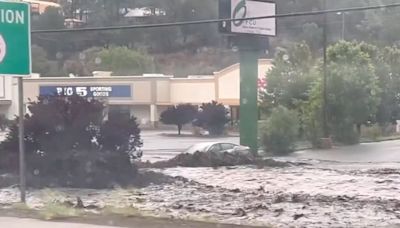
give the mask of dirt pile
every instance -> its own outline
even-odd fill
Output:
[[[146,163],[140,162],[137,163],[138,168],[161,168],[184,167],[225,167],[236,166],[251,165],[255,165],[259,167],[287,167],[295,165],[307,165],[302,163],[284,162],[279,161],[272,159],[265,159],[258,157],[253,156],[252,154],[234,153],[230,153],[226,152],[222,153],[212,153],[196,152],[192,154],[184,153],[180,154],[173,158],[169,160],[165,161],[161,161],[153,163],[147,162]]]

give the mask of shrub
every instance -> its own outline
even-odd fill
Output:
[[[294,151],[296,139],[298,135],[298,121],[296,113],[290,111],[284,107],[280,106],[273,110],[264,127],[262,134],[262,143],[266,151],[271,152],[277,155],[284,155]]]
[[[60,203],[51,202],[47,203],[40,209],[39,216],[43,219],[48,221],[55,220],[67,219],[69,218],[78,217],[83,214],[83,212],[75,208],[69,207],[62,204]]]
[[[105,106],[102,102],[92,99],[87,99],[76,96],[70,97],[50,96],[52,97],[41,97],[35,102],[31,102],[29,108],[30,114],[25,116],[25,140],[28,177],[31,177],[30,183],[41,186],[54,185],[72,187],[86,187],[99,188],[110,187],[114,184],[128,184],[136,172],[130,161],[131,155],[141,147],[140,131],[134,118],[103,122],[103,114]],[[1,145],[3,151],[2,156],[13,157],[17,161],[18,153],[18,121],[12,124],[6,140]]]
[[[226,124],[229,122],[228,111],[223,104],[218,103],[215,101],[210,102],[212,103],[203,103],[197,116],[193,123],[194,125],[202,128],[208,131],[210,135],[214,136],[218,136],[223,134],[225,129]]]
[[[169,107],[168,109],[161,113],[160,120],[163,124],[170,125],[176,125],[178,129],[178,134],[181,135],[181,132],[183,125],[187,124],[193,121],[198,111],[196,107],[190,104],[179,104],[181,105],[173,106]]]
[[[128,119],[122,118],[113,118],[108,120],[101,126],[100,131],[97,137],[97,141],[103,151],[108,151],[120,153],[126,153],[134,159],[140,157],[140,151],[139,151],[143,144],[140,135],[140,129],[135,117],[132,117]]]

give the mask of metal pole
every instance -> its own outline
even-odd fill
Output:
[[[253,153],[257,155],[258,147],[258,92],[257,88],[258,74],[258,52],[250,48],[242,46],[240,52],[240,120],[240,144],[250,147]],[[255,42],[249,38],[249,43]]]
[[[346,39],[345,38],[345,12],[342,12],[342,40]]]
[[[19,160],[20,188],[20,192],[21,202],[24,203],[26,202],[26,170],[25,155],[24,132],[24,108],[23,87],[23,78],[19,76],[18,81],[18,88],[19,110]]]
[[[329,136],[327,121],[328,110],[327,109],[327,14],[324,14],[323,17],[323,45],[323,133],[325,138],[328,138]],[[327,9],[326,0],[323,0],[323,9],[325,10]]]

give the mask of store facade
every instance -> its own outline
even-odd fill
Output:
[[[239,105],[240,89],[239,64],[235,64],[212,75],[192,76],[185,78],[174,78],[173,76],[163,75],[121,76],[109,76],[106,74],[96,74],[96,76],[82,77],[32,77],[24,79],[24,101],[26,106],[30,100],[34,100],[39,96],[45,96],[55,94],[67,96],[78,95],[84,97],[91,97],[102,100],[107,104],[108,116],[117,115],[131,115],[135,116],[143,127],[157,127],[160,114],[171,105],[186,103],[197,105],[214,100],[231,107],[231,110],[237,110]],[[271,60],[263,59],[259,61],[259,67],[260,77],[265,77],[266,72],[272,67]],[[231,114],[235,117],[234,113]]]

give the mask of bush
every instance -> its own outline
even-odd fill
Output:
[[[267,152],[271,152],[277,155],[285,155],[294,151],[296,139],[297,139],[299,126],[297,117],[296,113],[290,111],[284,107],[280,106],[273,110],[264,127],[262,134],[262,143],[264,147]]]
[[[163,124],[170,125],[176,125],[178,129],[178,134],[181,135],[181,132],[183,125],[187,124],[193,121],[198,111],[196,107],[190,104],[179,104],[181,105],[173,106],[169,107],[168,109],[161,113],[160,120]]]
[[[212,103],[203,103],[197,116],[193,123],[194,125],[202,128],[208,131],[210,135],[215,136],[219,136],[224,134],[225,127],[228,122],[229,122],[228,111],[223,104],[218,103],[215,101],[210,102]]]
[[[110,187],[114,184],[128,185],[136,171],[131,162],[132,154],[141,148],[140,131],[135,119],[122,119],[103,122],[104,117],[103,113],[105,107],[102,102],[92,99],[87,99],[76,96],[66,97],[54,96],[50,97],[41,97],[35,102],[31,102],[29,108],[30,114],[25,116],[25,140],[28,177],[31,177],[28,183],[34,184],[39,187],[51,185],[73,187],[82,187],[99,188]],[[3,151],[1,155],[14,161],[18,160],[18,121],[12,124],[6,140],[1,145]]]
[[[140,157],[140,149],[143,145],[142,141],[140,137],[140,129],[135,117],[132,117],[128,119],[122,118],[113,118],[107,121],[101,126],[99,134],[97,137],[97,140],[103,151],[110,151],[120,153],[126,153],[134,159]]]

